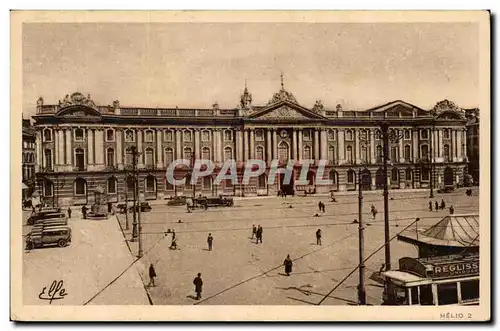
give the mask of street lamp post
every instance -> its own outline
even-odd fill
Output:
[[[434,185],[434,181],[433,177],[434,173],[433,169],[434,165],[434,153],[433,147],[434,141],[434,134],[435,124],[433,121],[433,125],[431,130],[430,131],[430,149],[429,147],[430,154],[429,159],[430,167],[430,191],[429,198],[434,198],[434,194],[433,189]]]
[[[358,297],[358,301],[360,305],[366,305],[366,293],[364,280],[365,276],[364,251],[364,230],[362,210],[363,206],[362,182],[362,164],[366,161],[362,159],[358,173],[358,217],[359,221],[358,225],[359,235],[359,282]],[[360,141],[360,148],[362,148],[366,145],[366,141]]]
[[[133,197],[133,222],[132,237],[131,241],[133,242],[138,241],[138,257],[142,257],[143,251],[142,251],[141,228],[140,205],[138,207],[139,193],[138,179],[137,162],[137,158],[140,154],[138,151],[136,146],[131,146],[132,160],[132,168],[134,184]]]

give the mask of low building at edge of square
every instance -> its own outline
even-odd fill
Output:
[[[126,107],[115,101],[105,106],[95,104],[91,97],[76,92],[53,104],[45,104],[42,97],[38,99],[34,126],[36,130],[36,184],[44,202],[63,205],[93,203],[93,189],[102,186],[109,201],[114,202],[131,199],[133,187],[131,146],[137,146],[140,155],[137,161],[139,187],[141,199],[165,199],[173,196],[198,194],[239,196],[274,195],[281,189],[293,194],[305,190],[316,193],[356,190],[358,173],[362,174],[361,186],[365,190],[383,189],[384,179],[382,162],[383,142],[380,136],[381,123],[386,122],[402,136],[400,140],[390,143],[388,150],[389,163],[387,180],[391,190],[429,188],[432,179],[435,188],[460,185],[468,167],[466,129],[467,120],[463,110],[448,100],[440,101],[429,111],[399,100],[362,111],[345,111],[340,104],[334,109],[326,109],[319,99],[311,109],[300,105],[292,94],[285,89],[283,84],[266,105],[253,105],[251,95],[246,86],[235,109],[221,109],[216,102],[208,109]],[[266,173],[251,180],[248,185],[232,185],[231,180],[225,180],[219,185],[214,185],[213,180],[226,159],[236,159],[239,179],[243,176],[245,161],[249,159],[263,159],[267,165]],[[314,161],[307,174],[308,185],[283,185],[283,175],[278,175],[273,183],[267,181],[270,162],[273,158],[280,160],[280,164],[289,159]],[[194,189],[189,183],[191,166],[177,166],[174,177],[189,179],[184,186],[172,186],[166,179],[166,167],[175,159],[193,159],[211,159],[216,167],[213,175],[199,179]],[[323,178],[332,180],[332,184],[322,185],[315,183],[319,159],[327,161]],[[301,167],[298,163],[294,168],[293,179],[299,179]]]

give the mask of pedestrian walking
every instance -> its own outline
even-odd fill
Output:
[[[196,300],[199,300],[201,297],[203,282],[201,277],[201,273],[198,273],[196,278],[192,281],[195,286]]]
[[[262,238],[263,230],[261,226],[259,224],[257,229],[256,236],[256,243],[258,244],[260,240],[260,243],[262,243]]]
[[[449,211],[450,214],[454,214],[454,207],[452,206],[450,206]]]
[[[171,245],[169,248],[175,250],[177,249],[177,245],[175,235],[175,233],[172,238]]]
[[[322,201],[322,212],[325,213],[325,205]]]
[[[438,201],[435,201],[435,210],[438,211],[439,210],[439,206]]]
[[[257,229],[255,225],[256,224],[253,224],[252,229],[252,235],[251,239],[255,239],[254,238],[256,235]]]
[[[440,209],[443,209],[444,210],[446,206],[444,200],[444,199],[441,200]]]
[[[321,213],[322,209],[322,202],[320,202],[322,201],[318,202],[318,208]]]
[[[173,228],[171,234],[172,232],[172,240],[175,240],[176,234],[174,229]]]
[[[316,232],[317,245],[322,245],[321,239],[322,235],[321,233],[321,229],[318,229]]]
[[[151,263],[149,267],[149,276],[150,280],[148,286],[148,287],[152,285],[154,287],[155,287],[154,278],[156,277],[156,273],[153,264]]]
[[[433,208],[432,201],[429,201],[429,211],[433,211]]]
[[[209,251],[212,251],[213,238],[210,232],[207,238],[208,248]]]
[[[68,218],[71,218],[72,211],[70,207],[68,207],[67,214],[68,214]]]
[[[285,272],[288,277],[292,271],[293,261],[291,259],[289,253],[284,261],[283,265],[285,266]]]
[[[83,205],[82,207],[82,211],[83,219],[86,219],[87,212],[87,208],[86,205]]]
[[[375,219],[378,212],[374,205],[371,205],[371,211],[373,218],[374,219]]]

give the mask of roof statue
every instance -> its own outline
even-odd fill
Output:
[[[342,105],[341,104],[337,104],[336,106],[336,110],[337,112],[341,112],[342,110]]]
[[[212,106],[213,110],[218,110],[219,109],[219,105],[217,101],[215,101]]]
[[[37,101],[37,106],[43,106],[44,102],[44,101],[43,97],[40,96]]]
[[[454,111],[461,111],[461,109],[454,103],[446,99],[437,103],[431,110],[431,114],[435,115],[435,114],[440,112],[449,110]]]
[[[113,100],[113,108],[117,109],[115,108],[120,108],[120,104],[119,100],[115,100],[114,102]]]
[[[252,96],[249,92],[247,88],[247,83],[245,79],[245,88],[243,93],[240,98],[240,106],[242,109],[246,109],[251,107],[252,100]]]
[[[312,111],[316,112],[317,113],[321,112],[324,108],[323,104],[321,100],[317,100],[315,104],[312,109]]]
[[[280,91],[274,94],[272,98],[268,103],[268,105],[269,105],[283,101],[288,101],[294,103],[298,103],[293,94],[285,90],[284,86],[283,75],[282,73],[281,76],[281,87]]]
[[[86,98],[82,93],[78,92],[74,92],[76,93],[71,94],[71,96],[67,95],[64,97],[63,101],[59,101],[59,106],[62,107],[66,107],[76,105],[85,105],[93,108],[97,108],[94,102],[91,98],[90,94],[88,94]]]

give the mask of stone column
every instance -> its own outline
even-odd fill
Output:
[[[313,159],[318,161],[319,159],[320,161],[320,154],[319,150],[320,146],[319,141],[319,132],[317,128],[314,131],[314,155]]]
[[[271,131],[272,130],[268,129],[266,131],[266,159],[269,165],[272,160],[272,146],[271,135]]]
[[[92,129],[88,129],[87,132],[88,152],[87,158],[88,170],[93,170],[95,162],[94,159],[94,136],[93,131]]]
[[[248,136],[248,129],[245,129],[243,132],[243,143],[242,147],[243,155],[243,161],[247,162],[249,153],[248,149],[248,145],[249,141]]]
[[[53,134],[54,148],[54,155],[53,160],[54,168],[58,167],[59,162],[59,158],[58,141],[58,130],[52,130]]]
[[[420,158],[419,151],[419,134],[418,130],[413,130],[413,137],[412,141],[413,153],[412,157],[414,161]]]
[[[457,130],[457,161],[460,162],[462,161],[462,156],[463,158],[462,151],[462,130]]]
[[[200,143],[200,132],[199,130],[195,130],[194,133],[194,145],[195,159],[199,159],[200,157],[200,152],[201,148]]]
[[[404,157],[404,148],[403,141],[404,137],[403,137],[399,140],[398,145],[399,143],[399,161],[400,163],[404,163],[405,162]],[[401,130],[400,132],[402,132]]]
[[[375,164],[376,162],[376,157],[375,138],[375,131],[374,129],[370,129],[369,131],[370,147],[370,160],[372,164]]]
[[[467,157],[467,144],[466,129],[463,129],[461,132],[462,136],[462,140],[464,145],[462,151],[462,157]]]
[[[327,160],[328,160],[328,147],[327,130],[323,128],[322,128],[320,132],[320,151],[321,151],[320,155],[320,159]]]
[[[303,145],[302,136],[303,132],[302,129],[298,129],[300,130],[297,130],[297,134],[298,142],[297,146],[298,146],[297,156],[297,160],[300,162],[303,158]]]
[[[236,134],[236,147],[237,151],[236,155],[237,159],[237,162],[239,162],[243,161],[243,135],[240,129],[237,129]]]
[[[164,154],[162,146],[162,140],[163,142],[162,135],[162,130],[157,130],[156,133],[156,140],[157,146],[156,150],[157,154],[157,165],[156,163],[157,168],[161,168],[160,169],[164,167],[163,162],[163,156]]]
[[[117,164],[118,170],[122,170],[124,169],[123,160],[123,131],[121,130],[116,130],[115,133],[116,139],[117,153],[116,151],[117,159]]]
[[[292,134],[292,142],[291,151],[291,155],[290,155],[292,159],[297,159],[297,155],[296,155],[298,151],[297,145],[297,129],[293,129]]]
[[[273,128],[272,131],[272,135],[273,153],[273,157],[274,159],[278,159],[278,155],[277,138],[277,132],[276,128]]]
[[[440,162],[442,162],[442,159],[444,155],[443,149],[444,151],[443,134],[443,129],[439,129],[438,132],[438,145],[440,146],[439,153]]]
[[[65,163],[65,158],[64,141],[65,137],[64,136],[65,130],[59,130],[58,145],[59,160],[60,170],[63,170]]]
[[[176,159],[180,160],[181,159],[183,158],[181,144],[181,131],[180,129],[176,129],[175,132],[175,140],[176,146],[175,151]]]
[[[355,148],[354,155],[354,159],[356,163],[356,164],[360,164],[361,162],[360,139],[360,130],[358,129],[354,129]]]
[[[338,156],[339,164],[340,165],[341,165],[345,163],[345,154],[344,141],[345,137],[344,133],[344,129],[339,129],[338,132],[338,138],[337,136],[338,142],[338,152],[339,158]]]
[[[73,156],[72,147],[72,139],[71,135],[72,131],[71,129],[67,129],[66,131],[65,129],[66,145],[66,166],[68,171],[71,171],[72,169],[72,154]]]
[[[218,129],[212,129],[214,130],[210,130],[211,139],[212,145],[212,147],[211,162],[212,160],[215,166],[219,161],[219,152],[218,145],[219,147],[218,136]]]
[[[255,159],[255,132],[253,128],[249,130],[250,138],[250,159]]]
[[[97,170],[104,169],[104,139],[103,130],[98,128],[95,132],[95,161],[96,165],[99,169]]]
[[[136,130],[137,142],[137,148],[139,153],[141,153],[138,156],[137,167],[140,168],[144,168],[143,156],[144,154],[142,137],[143,133],[141,129],[137,129],[139,130]]]
[[[43,152],[42,139],[41,137],[42,133],[40,129],[37,129],[36,132],[35,140],[36,146],[36,151],[35,155],[36,159],[36,165],[35,169],[36,172],[40,172],[43,167],[43,159],[44,157]]]
[[[223,151],[223,131],[219,129],[216,129],[215,134],[216,134],[217,148],[218,153],[217,160],[219,163],[223,162],[224,158]]]
[[[450,159],[454,162],[455,162],[456,156],[455,149],[456,143],[455,134],[455,130],[453,129],[450,130],[451,138],[450,155]]]

